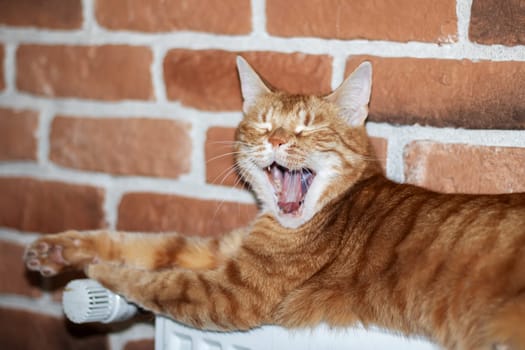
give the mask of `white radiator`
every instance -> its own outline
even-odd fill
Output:
[[[344,350],[352,349],[361,350],[379,350],[383,349],[394,350],[433,350],[440,349],[435,344],[419,339],[408,339],[376,330],[365,330],[359,327],[342,330],[332,330],[325,326],[321,326],[312,330],[295,330],[291,331],[275,326],[266,326],[247,332],[207,332],[187,327],[163,317],[156,317],[155,350]]]

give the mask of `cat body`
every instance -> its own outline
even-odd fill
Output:
[[[68,268],[85,269],[87,275],[145,308],[199,328],[225,330],[248,329],[266,324],[275,324],[290,328],[311,327],[324,322],[331,326],[374,325],[402,334],[424,336],[449,349],[492,349],[497,346],[510,349],[525,349],[525,194],[479,195],[441,194],[411,185],[395,183],[385,178],[374,156],[364,125],[371,86],[371,66],[363,63],[334,93],[324,97],[290,95],[270,90],[244,60],[239,57],[238,64],[244,101],[243,109],[245,116],[238,129],[236,142],[237,162],[241,175],[249,182],[261,203],[261,212],[250,225],[216,238],[187,237],[177,234],[144,234],[102,231],[84,232],[73,231],[42,237],[28,247],[25,258],[28,268],[51,276]]]

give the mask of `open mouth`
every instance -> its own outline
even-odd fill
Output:
[[[274,162],[266,168],[267,175],[274,189],[275,194],[277,198],[277,204],[282,213],[287,214],[296,215],[300,214],[300,210],[304,202],[304,199],[315,177],[315,173],[311,170],[306,168],[297,170],[291,170]]]

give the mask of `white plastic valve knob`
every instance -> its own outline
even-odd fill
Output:
[[[131,318],[138,310],[134,304],[129,303],[123,298],[105,288],[96,281],[89,279],[80,279],[71,281],[67,284],[64,291],[62,300],[64,312],[67,318],[74,323],[98,322],[107,323],[121,321]]]

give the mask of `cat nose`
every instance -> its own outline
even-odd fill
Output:
[[[278,128],[269,136],[268,141],[274,148],[279,147],[288,142],[288,138],[286,134],[286,131],[282,128]]]
[[[270,138],[269,136],[268,142],[274,147],[278,147],[286,143],[286,141],[284,138],[272,136]]]

